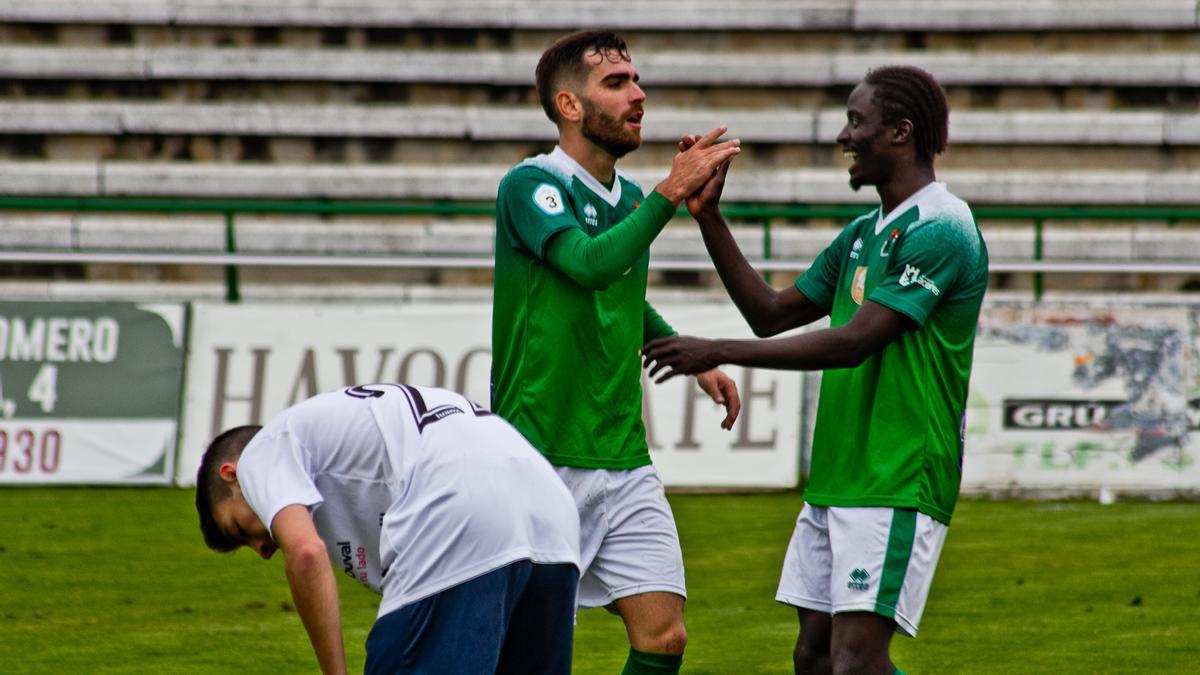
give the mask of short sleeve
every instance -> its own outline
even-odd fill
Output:
[[[814,304],[826,308],[832,307],[841,270],[841,261],[845,261],[855,230],[855,223],[848,226],[815,258],[813,263],[805,273],[794,282],[795,287]]]
[[[312,479],[307,468],[307,453],[301,448],[296,436],[285,429],[272,429],[268,427],[260,431],[245,448],[239,461],[237,471],[239,485],[248,504],[270,530],[275,515],[285,507],[294,504],[300,504],[311,509],[324,501]]]
[[[957,226],[953,221],[934,219],[927,221],[919,221],[908,228],[894,252],[887,274],[867,299],[888,307],[907,316],[919,325],[923,325],[936,306],[952,292],[964,266],[973,257],[955,243],[963,240],[955,231]]]
[[[565,190],[561,183],[542,171],[532,168],[518,168],[508,174],[500,184],[497,202],[497,225],[506,241],[512,246],[525,250],[544,261],[549,243],[553,236],[564,229],[580,227],[569,202],[570,196]]]

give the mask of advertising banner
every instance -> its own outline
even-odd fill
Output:
[[[211,437],[227,427],[264,422],[275,413],[316,393],[354,384],[394,381],[456,389],[485,407],[489,406],[491,303],[414,302],[395,306],[275,305],[194,304],[178,478],[180,484],[193,485],[199,459]],[[696,388],[693,378],[676,378],[663,385],[645,384],[644,416],[653,459],[669,486],[787,487],[796,485],[799,471],[801,375],[727,368],[742,388],[743,416],[732,431],[723,431],[719,425],[725,414]],[[739,314],[727,301],[713,304],[679,301],[654,304],[679,332],[708,336],[743,337],[751,335]]]
[[[1195,461],[1200,449],[1200,436],[1191,432],[1200,424],[1200,379],[1197,372],[1197,311],[1187,306],[1098,308],[1015,305],[989,307],[980,318],[967,422],[964,491],[1120,491],[1141,493],[1200,490],[1200,468]]]
[[[175,445],[182,379],[186,312],[183,305],[83,302],[4,302],[0,302],[0,483],[169,484],[174,478]]]

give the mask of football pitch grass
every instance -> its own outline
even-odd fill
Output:
[[[279,556],[265,563],[248,550],[222,556],[203,548],[189,490],[170,489],[0,488],[0,673],[313,673],[317,667],[289,595]],[[956,512],[918,639],[895,638],[893,652],[899,666],[910,673],[1176,673],[1196,671],[1200,659],[1200,504],[1131,502],[1105,506],[1089,502],[1002,502],[965,500]],[[685,659],[685,673],[788,673],[796,626],[795,611],[772,601],[781,561],[801,501],[796,493],[743,495],[671,495],[681,530],[690,593],[686,612],[690,641]],[[618,674],[626,651],[620,620],[600,609],[579,615],[575,649],[575,673]],[[361,673],[365,638],[374,618],[378,597],[339,574],[349,669]]]

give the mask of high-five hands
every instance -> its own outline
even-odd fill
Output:
[[[710,178],[697,191],[690,194],[685,198],[685,203],[690,214],[694,217],[699,217],[704,210],[718,207],[729,168],[731,162],[727,161],[717,166]],[[698,143],[702,137],[698,135],[685,135],[680,140],[678,148],[681,153],[687,151]]]
[[[724,124],[701,136],[686,137],[689,141],[687,147],[680,143],[680,152],[676,155],[669,175],[654,189],[676,205],[682,203],[685,199],[705,186],[723,164],[727,164],[732,158],[740,152],[740,138],[717,142],[728,129]]]

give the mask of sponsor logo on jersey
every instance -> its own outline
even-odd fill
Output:
[[[856,568],[850,572],[847,588],[853,590],[865,591],[869,589],[869,585],[868,580],[870,575],[868,571],[862,568]]]
[[[855,269],[852,281],[851,292],[851,296],[857,305],[862,305],[865,298],[865,289],[867,273],[868,268],[864,266],[860,266]]]
[[[860,255],[860,252],[863,247],[863,241],[861,237],[855,240],[852,246],[852,250],[849,255],[850,259],[858,259]]]
[[[542,183],[536,188],[533,194],[533,201],[537,207],[548,215],[559,215],[565,212],[564,200],[558,188],[546,183]]]
[[[906,263],[905,269],[901,274],[898,280],[899,286],[906,287],[913,284],[921,286],[936,296],[940,296],[941,291],[933,281],[926,276],[922,275],[920,269]]]
[[[584,211],[585,221],[587,225],[594,228],[598,227],[598,214],[596,209],[590,202],[585,206]]]
[[[354,551],[350,541],[341,541],[337,543],[341,556],[342,566],[345,573],[352,578],[357,579],[355,572],[354,559]]]

